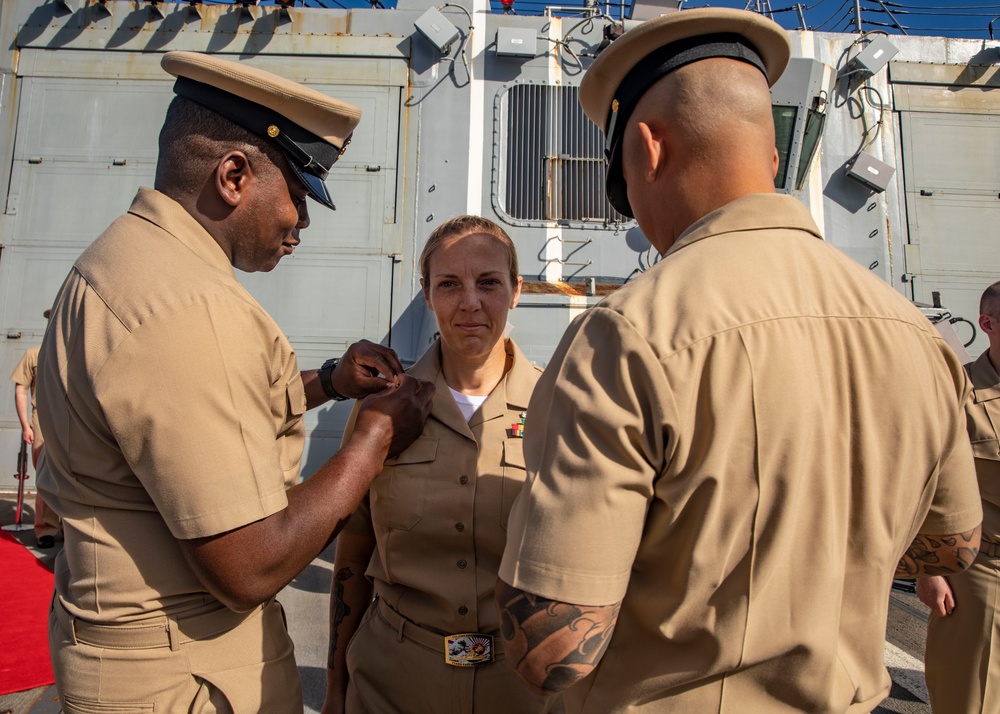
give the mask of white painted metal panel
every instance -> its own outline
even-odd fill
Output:
[[[327,357],[340,354],[351,343],[363,338],[379,340],[388,329],[388,316],[382,314],[388,307],[390,260],[330,254],[324,255],[317,253],[288,256],[270,273],[238,274],[244,284],[278,323],[296,347],[325,347]]]
[[[11,332],[21,333],[21,342],[40,343],[46,326],[42,312],[51,306],[57,293],[79,252],[72,249],[10,247],[3,250],[0,260],[0,283],[2,287],[4,318],[4,336],[7,343],[17,341],[8,337]]]
[[[997,199],[997,190],[1000,186],[1000,117],[987,115],[951,114],[908,112],[904,114],[905,154],[906,170],[915,190],[951,190],[964,194],[984,192]],[[911,191],[911,184],[907,183],[907,191]]]
[[[158,58],[121,53],[25,52],[27,61],[20,66],[18,121],[2,241],[7,247],[0,256],[0,282],[4,295],[0,321],[3,334],[34,326],[21,340],[4,340],[0,353],[0,367],[10,373],[29,341],[37,345],[44,330],[43,308],[48,307],[76,257],[115,218],[127,209],[139,185],[153,185],[159,128],[172,95],[172,80],[156,75]],[[315,367],[362,337],[378,341],[386,335],[392,318],[392,282],[405,283],[388,255],[401,251],[402,239],[396,204],[400,137],[401,87],[407,72],[405,61],[369,58],[333,61],[329,58],[306,58],[295,68],[295,57],[255,57],[251,63],[289,75],[316,73],[311,87],[362,107],[363,118],[346,153],[333,169],[327,182],[338,209],[335,213],[310,201],[311,226],[303,233],[302,247],[270,274],[238,275],[289,336],[304,368]],[[307,452],[317,459],[335,450],[347,411],[343,406],[310,416],[307,427],[318,430]],[[5,453],[16,451],[19,432],[10,385],[5,383],[0,393],[0,448]],[[108,59],[105,69],[90,77],[81,69],[102,64],[97,57]],[[46,76],[23,76],[31,66],[42,67]],[[351,66],[359,72],[355,83],[348,77]],[[60,68],[75,75],[59,77]],[[82,65],[68,61],[74,53]]]
[[[1000,224],[1000,118],[979,113],[901,112],[900,122],[903,135],[904,178],[909,236],[907,271],[912,277],[913,299],[931,305],[935,293],[939,294],[941,302],[954,316],[977,322],[979,296],[988,285],[1000,279],[1000,239],[995,228]],[[987,348],[987,339],[978,333],[976,339],[967,349],[975,356]],[[966,341],[972,332],[967,325],[955,325],[960,336]],[[971,88],[951,91],[955,95],[982,90]],[[957,110],[963,102],[957,96],[954,102]]]
[[[127,159],[155,164],[157,153],[156,139],[166,109],[173,96],[171,81],[140,81],[120,79],[96,80],[92,79],[26,78],[22,80],[21,116],[14,156],[15,162],[40,157],[62,161]]]
[[[58,162],[57,160],[38,165],[20,164],[16,173],[19,180],[8,197],[7,212],[13,219],[15,227],[9,239],[11,245],[76,245],[78,254],[88,245],[116,218],[127,210],[139,186],[152,184],[154,166],[136,167]]]
[[[12,467],[19,445],[21,432],[14,405],[14,386],[9,377],[27,348],[40,344],[47,324],[42,314],[52,303],[67,273],[78,255],[78,251],[74,249],[43,248],[14,246],[5,248],[0,254],[0,280],[3,322],[0,337],[0,453],[11,455],[2,465]],[[27,485],[33,488],[33,481]]]

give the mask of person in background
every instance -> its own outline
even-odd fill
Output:
[[[420,258],[422,294],[436,318],[440,336],[408,373],[437,385],[430,415],[421,436],[396,458],[390,459],[338,540],[331,597],[331,633],[325,713],[420,714],[496,714],[562,711],[559,703],[523,690],[503,660],[493,596],[509,511],[525,477],[522,443],[525,408],[540,371],[505,334],[508,312],[517,305],[522,285],[514,244],[498,224],[468,214],[445,222],[430,235]],[[356,415],[352,415],[344,439],[350,438]]]
[[[978,323],[989,342],[988,349],[965,367],[974,389],[966,405],[968,435],[971,441],[984,516],[982,539],[978,556],[968,569],[960,573],[919,578],[916,583],[918,598],[931,609],[928,621],[925,660],[925,678],[934,712],[1000,713],[1000,533],[1000,367],[1000,281],[989,286],[981,296]]]
[[[36,391],[36,376],[40,344],[27,349],[11,375],[11,379],[15,384],[15,407],[22,430],[22,440],[31,447],[32,464],[35,469],[37,478],[38,463],[44,444],[44,438],[38,422]],[[45,503],[44,499],[36,489],[34,520],[34,532],[38,547],[44,549],[52,548],[60,528],[59,518]],[[46,309],[43,314],[47,321],[52,310]]]
[[[47,439],[38,485],[64,522],[65,544],[55,563],[55,596],[49,622],[49,642],[61,704],[64,712],[211,712],[301,714],[304,702],[292,644],[276,594],[332,541],[388,458],[399,453],[421,432],[434,386],[404,375],[395,352],[363,340],[318,370],[300,370],[292,346],[274,321],[237,280],[234,270],[268,272],[299,245],[309,222],[307,196],[332,209],[324,181],[361,117],[358,108],[254,67],[193,52],[167,52],[160,65],[177,79],[161,132],[154,189],[141,187],[127,214],[118,218],[77,260],[55,301],[52,323],[43,341],[38,372],[40,417]],[[362,399],[353,438],[307,480],[299,483],[306,409],[347,397]]]
[[[582,80],[579,98],[588,116],[606,132],[608,198],[623,215],[632,216],[663,258],[652,268],[573,321],[541,378],[529,406],[524,438],[528,480],[511,513],[497,596],[508,661],[534,692],[562,692],[569,712],[869,712],[889,693],[890,680],[882,659],[892,577],[959,572],[975,557],[982,515],[962,407],[969,385],[956,356],[925,317],[890,286],[823,240],[807,208],[793,196],[775,194],[774,179],[778,165],[769,86],[781,76],[790,56],[790,39],[779,25],[755,13],[718,7],[673,12],[629,30],[599,55]]]

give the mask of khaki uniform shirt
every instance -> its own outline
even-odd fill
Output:
[[[298,479],[304,432],[305,395],[293,350],[275,323],[237,281],[229,261],[217,243],[180,205],[155,190],[141,188],[128,213],[115,221],[79,258],[60,291],[42,348],[39,390],[41,422],[49,440],[38,486],[65,524],[65,546],[55,564],[56,592],[70,614],[100,623],[132,622],[160,615],[190,616],[224,607],[207,591],[186,562],[176,541],[218,534],[266,517],[286,507],[285,489]]]
[[[982,535],[983,539],[995,543],[1000,543],[1000,442],[997,428],[1000,424],[1000,379],[989,360],[987,351],[967,366],[972,381],[973,391],[972,397],[967,405],[968,432],[971,439],[977,476],[984,514]]]
[[[11,380],[17,384],[28,388],[30,396],[30,423],[34,436],[34,442],[31,449],[36,452],[43,446],[44,442],[41,430],[38,423],[36,408],[36,373],[40,346],[34,346],[27,349],[11,375]]]
[[[793,197],[764,193],[739,199],[692,224],[654,268],[574,321],[542,377],[528,410],[525,446],[529,478],[514,508],[500,577],[516,587],[564,602],[597,605],[623,602],[610,645],[594,673],[566,692],[567,712],[677,711],[681,712],[870,711],[891,688],[882,660],[888,596],[895,567],[917,532],[948,534],[974,529],[982,516],[962,409],[968,388],[962,366],[925,317],[882,281],[821,240],[807,209]]]
[[[441,370],[439,342],[434,344],[408,373],[436,384],[431,413],[421,436],[397,458],[388,460],[347,528],[376,537],[377,545],[366,574],[374,580],[376,594],[412,622],[442,634],[477,632],[497,635],[499,627],[493,599],[500,559],[505,545],[508,514],[526,476],[521,438],[512,435],[512,425],[519,422],[541,370],[531,363],[511,339],[505,344],[513,366],[468,422],[451,396]]]

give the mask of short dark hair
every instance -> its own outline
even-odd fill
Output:
[[[1000,319],[1000,280],[989,286],[983,293],[981,297],[979,311],[981,315],[987,315],[996,319]]]
[[[176,96],[169,105],[159,136],[159,153],[156,171],[155,187],[159,190],[186,193],[198,191],[206,178],[206,172],[213,168],[213,162],[230,150],[235,148],[245,152],[252,165],[264,160],[278,167],[285,159],[278,148],[216,112],[184,97]]]
[[[429,288],[429,265],[431,256],[447,238],[458,238],[473,234],[484,234],[492,236],[497,239],[504,251],[512,284],[516,285],[519,274],[518,259],[516,249],[510,237],[499,225],[488,219],[479,216],[469,215],[460,215],[442,223],[431,233],[420,255],[419,264],[422,277]]]

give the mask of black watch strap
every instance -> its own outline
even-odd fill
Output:
[[[326,395],[333,400],[338,401],[343,401],[349,398],[338,393],[335,389],[332,383],[332,374],[339,362],[339,358],[332,358],[323,363],[318,372],[318,376],[321,387]]]

